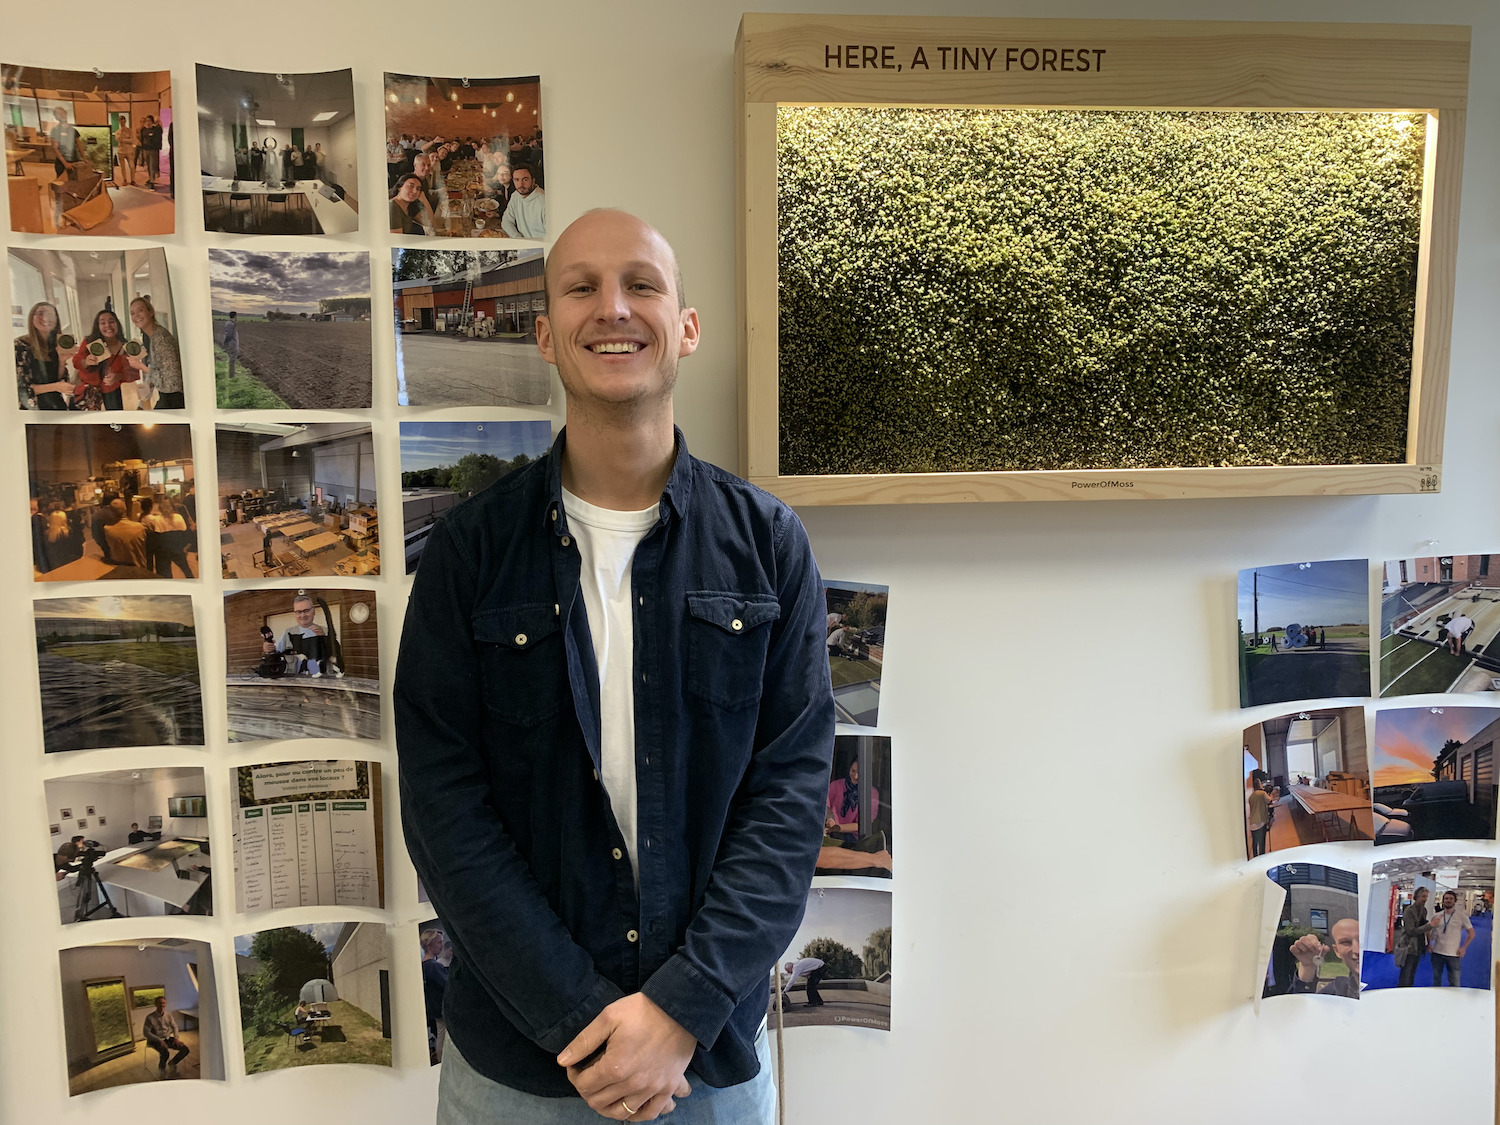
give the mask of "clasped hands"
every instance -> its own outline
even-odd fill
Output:
[[[590,1107],[602,1116],[613,1120],[650,1121],[675,1109],[675,1098],[687,1096],[691,1090],[684,1076],[696,1043],[691,1034],[644,994],[635,993],[609,1004],[557,1057],[558,1063],[566,1068],[569,1079]]]

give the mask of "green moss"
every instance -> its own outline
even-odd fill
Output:
[[[780,471],[789,474],[1152,467],[1398,463],[1405,460],[1425,125],[1422,115],[1325,113],[927,110],[813,107],[779,109]]]

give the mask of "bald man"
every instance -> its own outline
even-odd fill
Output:
[[[1360,991],[1360,953],[1358,921],[1354,918],[1346,918],[1334,923],[1330,931],[1331,946],[1325,945],[1316,933],[1304,935],[1291,945],[1290,952],[1297,962],[1297,973],[1288,993],[1314,993],[1358,999]],[[1347,975],[1334,977],[1320,983],[1320,970],[1330,949],[1342,960],[1348,971]]]
[[[429,539],[409,604],[395,688],[404,829],[413,859],[453,945],[438,1123],[647,1121],[671,1110],[673,1123],[772,1123],[775,1107],[765,1040],[769,970],[797,932],[819,849],[835,722],[824,646],[826,602],[804,530],[787,506],[729,473],[691,457],[672,413],[678,363],[698,346],[699,316],[685,301],[676,256],[662,235],[637,218],[617,211],[591,211],[562,232],[547,260],[547,314],[537,319],[537,346],[564,386],[567,422],[549,454],[452,510]]]

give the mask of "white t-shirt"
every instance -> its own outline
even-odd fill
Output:
[[[1446,956],[1456,956],[1464,930],[1472,931],[1473,927],[1466,913],[1462,909],[1456,908],[1451,916],[1439,911],[1432,920],[1432,926],[1427,935],[1429,951]]]
[[[658,505],[638,511],[616,511],[589,504],[564,489],[562,495],[569,528],[581,554],[580,582],[600,681],[601,775],[616,821],[628,846],[628,856],[638,883],[637,807],[633,673],[633,616],[631,600],[632,561],[635,549],[659,517]]]
[[[1446,630],[1451,637],[1458,637],[1473,626],[1473,620],[1460,613],[1451,618],[1446,626]]]
[[[800,959],[793,964],[790,974],[784,977],[783,992],[787,992],[797,980],[825,966],[825,962],[820,959],[808,957]]]

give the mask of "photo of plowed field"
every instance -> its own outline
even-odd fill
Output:
[[[372,336],[369,322],[314,321],[297,319],[268,321],[241,316],[238,320],[239,351],[236,379],[254,378],[280,402],[225,402],[221,393],[219,405],[226,408],[241,406],[302,409],[350,409],[371,407]],[[226,357],[222,347],[216,347],[217,367],[226,367]],[[216,340],[222,339],[222,323],[216,319]]]

